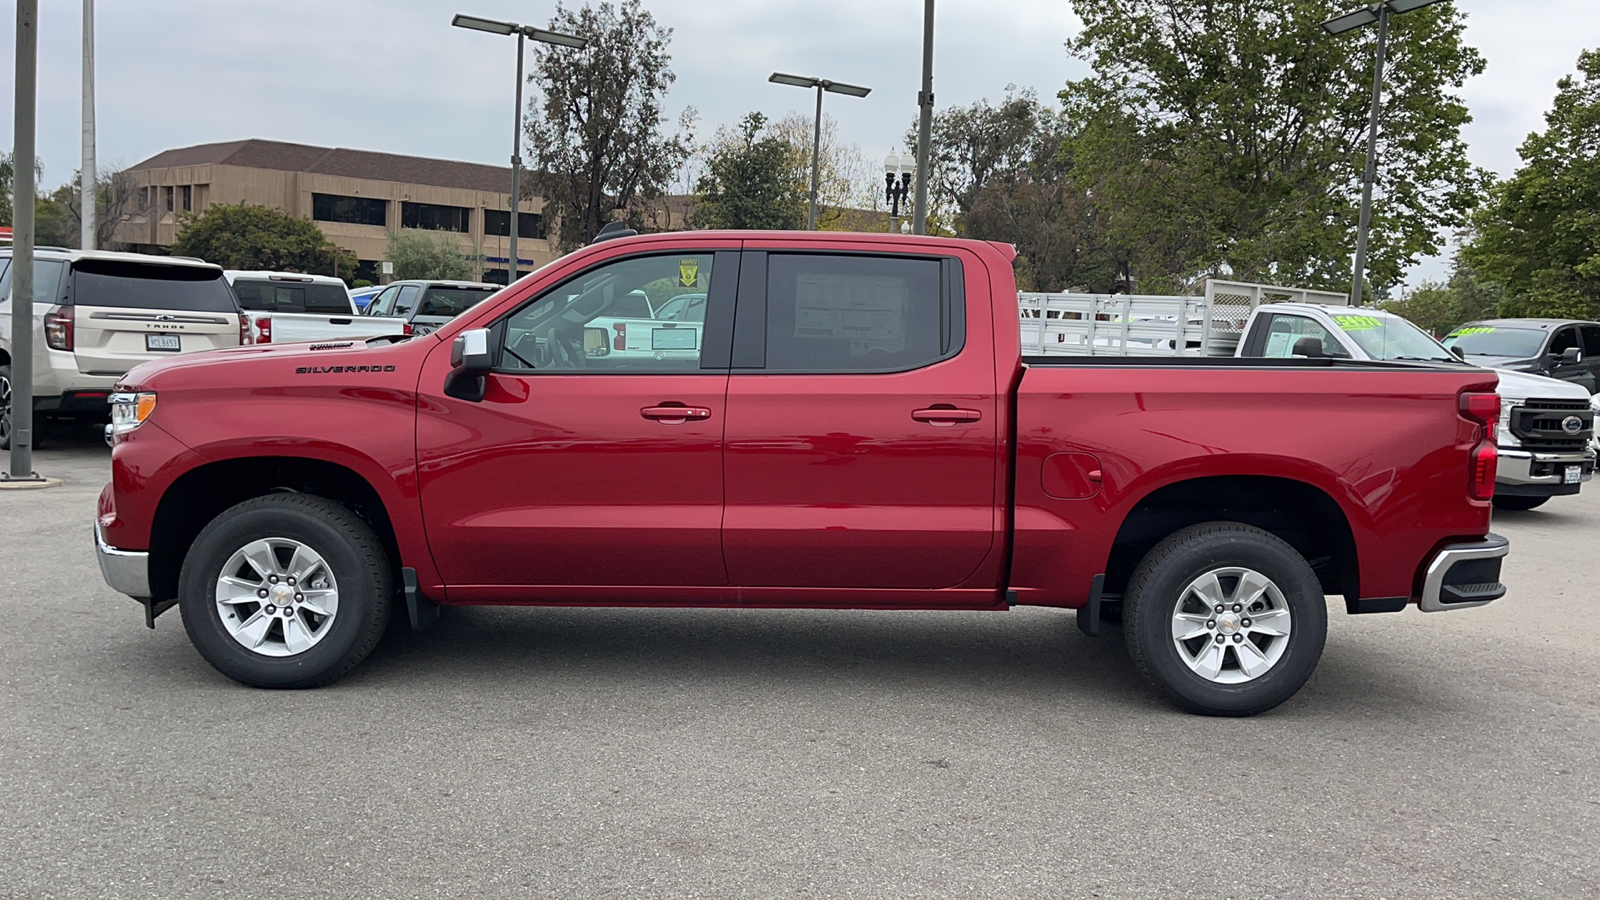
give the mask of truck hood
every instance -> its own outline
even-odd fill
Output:
[[[1495,369],[1499,379],[1498,393],[1509,403],[1518,403],[1532,398],[1588,400],[1590,396],[1585,388],[1572,383],[1553,378],[1503,369]]]
[[[250,345],[194,353],[143,363],[133,368],[118,381],[116,390],[133,390],[150,389],[159,381],[180,373],[193,378],[198,370],[211,369],[233,371],[238,367],[273,362],[275,370],[288,363],[298,366],[334,367],[392,365],[405,348],[419,341],[437,341],[437,338],[419,336],[407,341],[388,343],[381,341],[350,340],[280,344]]]

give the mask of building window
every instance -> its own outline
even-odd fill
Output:
[[[170,186],[165,186],[164,190],[165,210],[170,212],[174,211],[174,187]]]
[[[519,214],[518,225],[519,238],[545,239],[547,233],[542,214],[524,212]],[[509,225],[510,219],[508,211],[501,210],[483,209],[485,236],[509,236]]]
[[[192,186],[186,185],[180,188],[182,210],[187,212],[192,211],[193,205],[192,190]]]
[[[402,202],[401,215],[401,227],[408,228],[430,230],[441,230],[463,233],[469,232],[470,222],[470,210],[466,208],[442,205],[408,202]]]
[[[380,199],[313,193],[313,205],[312,218],[317,221],[367,225],[383,227],[387,224],[386,218],[388,202]]]

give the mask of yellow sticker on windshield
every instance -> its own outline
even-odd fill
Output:
[[[1369,330],[1382,328],[1382,323],[1377,317],[1358,315],[1337,315],[1333,317],[1337,325],[1343,330],[1348,331]]]
[[[699,264],[699,259],[681,259],[679,264],[680,276],[680,286],[684,288],[692,288],[697,285]]]
[[[1469,327],[1456,330],[1447,336],[1449,338],[1456,338],[1468,335],[1477,334],[1491,333],[1497,330],[1493,327]]]

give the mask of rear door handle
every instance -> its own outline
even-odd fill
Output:
[[[640,413],[643,418],[670,424],[681,424],[690,420],[703,420],[711,418],[711,409],[703,407],[673,406],[663,405],[641,408]]]
[[[915,421],[924,422],[937,426],[952,426],[958,423],[966,423],[980,421],[982,416],[980,410],[934,407],[913,410],[911,415]]]

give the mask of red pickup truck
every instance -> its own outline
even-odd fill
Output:
[[[1159,690],[1188,711],[1248,716],[1282,703],[1308,679],[1325,644],[1327,595],[1342,595],[1352,614],[1475,607],[1504,595],[1498,571],[1509,544],[1488,530],[1495,475],[1496,376],[1484,370],[1342,360],[1022,358],[1011,247],[983,242],[885,235],[697,232],[608,239],[546,265],[428,336],[317,344],[246,346],[138,366],[120,382],[113,409],[113,479],[101,495],[94,530],[102,571],[111,587],[144,603],[147,623],[175,604],[198,651],[220,671],[249,686],[321,686],[352,670],[376,645],[393,611],[421,629],[446,605],[486,604],[1005,610],[1017,603],[1075,609],[1086,633],[1117,617],[1136,668]],[[614,307],[643,291],[654,307],[688,295],[702,316],[632,322],[625,353]],[[644,327],[654,352],[638,352]]]

